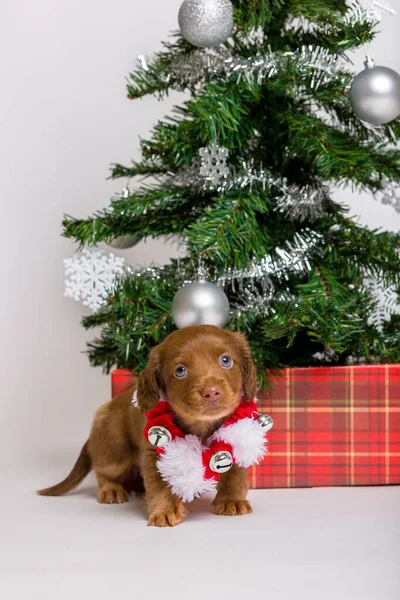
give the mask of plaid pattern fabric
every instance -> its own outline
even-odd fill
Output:
[[[371,485],[400,483],[400,364],[372,366],[302,368],[284,370],[273,382],[273,394],[260,397],[260,409],[270,413],[274,419],[274,427],[269,433],[270,453],[262,465],[250,470],[250,483],[252,487],[295,487],[347,485]]]
[[[128,389],[133,386],[135,380],[135,376],[130,369],[117,369],[111,372],[111,376],[112,396],[113,398],[123,393]]]
[[[274,428],[268,433],[269,453],[262,464],[249,470],[249,483],[252,488],[400,484],[400,364],[372,366],[301,368],[283,370],[273,381],[273,393],[260,396],[258,408],[274,417]],[[112,373],[113,395],[117,395],[133,384],[133,374],[127,370],[117,370]]]

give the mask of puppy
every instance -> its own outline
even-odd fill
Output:
[[[148,364],[139,376],[137,385],[139,408],[132,406],[132,389],[104,404],[96,412],[89,439],[84,445],[73,469],[64,481],[50,488],[40,490],[39,494],[48,496],[64,494],[79,484],[92,468],[95,472],[98,484],[98,502],[103,503],[120,503],[128,500],[128,491],[133,489],[139,479],[143,478],[149,518],[148,524],[161,527],[178,525],[184,518],[186,513],[184,505],[161,478],[156,466],[158,456],[154,448],[144,439],[143,430],[146,420],[145,413],[159,403],[160,391],[165,394],[176,416],[176,424],[187,434],[195,434],[205,441],[234,410],[239,403],[242,391],[248,400],[253,399],[257,392],[256,373],[248,343],[242,334],[225,331],[214,326],[202,325],[178,330],[169,335],[165,341],[151,351]],[[218,515],[242,515],[253,512],[247,498],[247,470],[234,465],[230,470],[221,476],[213,506]]]

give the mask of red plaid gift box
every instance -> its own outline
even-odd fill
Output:
[[[374,366],[301,368],[283,370],[278,377],[273,377],[273,393],[260,396],[259,406],[261,411],[269,412],[274,419],[274,427],[269,433],[269,453],[262,464],[249,470],[249,484],[252,488],[400,484],[400,365],[380,365]],[[133,384],[133,376],[130,370],[117,370],[112,373],[112,386],[113,396],[120,394]]]
[[[117,369],[112,372],[111,376],[112,390],[112,397],[115,397],[123,393],[128,389],[134,385],[136,377],[131,370],[127,369]]]

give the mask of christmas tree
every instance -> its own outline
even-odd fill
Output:
[[[333,186],[342,185],[368,190],[400,211],[394,187],[400,179],[400,151],[395,147],[400,137],[400,77],[395,71],[369,64],[356,79],[348,59],[348,52],[370,42],[377,33],[377,12],[338,0],[212,0],[186,0],[179,14],[180,30],[152,59],[139,58],[137,70],[128,77],[128,97],[134,101],[152,93],[161,99],[173,90],[186,91],[191,97],[155,126],[149,139],[141,140],[142,160],[129,165],[113,164],[111,177],[138,181],[111,199],[109,207],[86,219],[64,217],[64,235],[76,241],[84,254],[68,260],[69,295],[83,298],[96,310],[82,320],[85,328],[101,327],[100,336],[88,345],[90,362],[107,370],[115,366],[140,370],[146,364],[150,348],[162,341],[177,325],[188,323],[178,307],[172,315],[173,297],[184,284],[204,279],[219,286],[229,298],[230,317],[226,327],[246,333],[260,371],[267,367],[321,364],[349,364],[355,361],[400,362],[399,250],[400,235],[361,227],[350,216],[347,208],[332,199]],[[166,265],[137,270],[123,267],[122,261],[91,250],[100,242],[130,246],[144,238],[177,235],[186,246],[186,256]],[[95,268],[99,280],[86,281]]]

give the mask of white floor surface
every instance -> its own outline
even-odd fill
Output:
[[[132,600],[152,599],[157,600],[181,599],[228,600],[260,598],[275,600],[400,600],[400,487],[263,490],[249,492],[255,514],[243,517],[217,517],[210,512],[210,497],[191,504],[189,519],[174,529],[147,528],[143,500],[133,498],[128,504],[115,506],[100,505],[96,502],[94,481],[91,475],[77,491],[60,498],[38,497],[31,491],[41,485],[54,483],[58,476],[48,477],[45,469],[8,483],[3,478],[0,499],[0,598],[6,600],[88,599],[105,600],[128,598]]]

